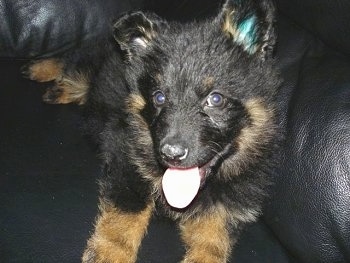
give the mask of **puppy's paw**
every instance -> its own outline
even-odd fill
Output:
[[[46,59],[33,61],[23,66],[21,70],[23,75],[31,80],[39,82],[47,82],[57,80],[61,78],[63,74],[63,70],[64,66],[62,62],[58,59],[52,58],[48,58],[50,59]]]
[[[90,239],[88,246],[84,252],[82,259],[82,263],[135,263],[136,259],[136,254],[132,251],[128,250],[127,248],[123,248],[117,247],[113,243],[106,241],[100,243]]]
[[[59,85],[55,85],[55,86],[48,88],[47,89],[45,93],[42,97],[44,102],[50,104],[63,104],[68,103],[64,101],[67,101],[64,88],[60,87]]]
[[[84,252],[82,259],[82,263],[95,263],[97,262],[96,258],[97,259],[95,251],[91,250],[92,249],[87,248]]]

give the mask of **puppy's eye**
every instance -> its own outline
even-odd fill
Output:
[[[211,107],[222,107],[224,106],[226,101],[222,94],[214,92],[209,95],[206,102],[206,106]]]
[[[153,101],[156,106],[161,106],[165,103],[166,99],[166,97],[162,91],[157,91],[153,93]]]

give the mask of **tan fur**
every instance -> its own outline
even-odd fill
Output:
[[[161,83],[161,82],[163,78],[161,74],[160,73],[156,73],[153,78],[154,78],[154,79],[157,83]]]
[[[241,33],[237,27],[237,21],[235,21],[235,11],[231,9],[232,8],[226,6],[226,8],[224,10],[224,20],[222,24],[222,31],[229,37],[236,41],[239,39],[240,39],[240,35]],[[258,49],[258,47],[254,46],[249,48],[251,49],[250,53],[255,53]],[[244,41],[246,45],[250,46],[248,41],[245,39]]]
[[[143,110],[146,105],[146,101],[145,100],[141,95],[135,94],[131,94],[127,100],[127,105],[128,111],[134,114],[138,114]]]
[[[214,78],[209,76],[209,77],[204,78],[203,82],[203,86],[205,90],[209,90],[213,88],[214,82]]]
[[[242,129],[237,139],[234,143],[236,144],[238,149],[236,154],[224,161],[221,167],[221,173],[223,176],[228,175],[238,175],[251,164],[256,161],[261,155],[264,149],[275,135],[276,127],[274,123],[274,110],[269,108],[260,98],[250,100],[245,103],[245,107],[249,115],[251,122],[252,123]]]
[[[89,85],[89,79],[87,75],[79,72],[74,73],[71,77],[64,74],[64,65],[61,61],[57,59],[52,58],[37,61],[28,67],[26,73],[30,79],[40,82],[44,82],[55,81],[54,86],[47,89],[45,94],[43,96],[43,100],[48,103],[53,104],[63,104],[72,103],[83,104],[86,102]]]
[[[59,80],[56,81],[55,86],[48,88],[46,92],[43,96],[43,100],[48,103],[55,104],[62,104],[75,103],[81,105],[85,103],[87,98],[87,94],[89,89],[89,82],[88,77],[84,74],[76,72],[74,76],[64,76]]]
[[[133,117],[130,121],[133,126],[138,128],[138,133],[137,140],[136,144],[140,146],[142,151],[149,152],[149,161],[139,156],[139,149],[135,149],[135,147],[131,147],[130,160],[135,164],[137,168],[139,173],[147,180],[152,183],[154,198],[157,199],[159,194],[159,190],[161,186],[161,177],[158,173],[158,171],[154,171],[154,166],[147,165],[147,162],[157,162],[154,160],[153,147],[153,143],[149,129],[148,125],[140,114],[146,105],[145,99],[141,95],[135,94],[131,94],[127,100],[127,110],[131,113]]]
[[[144,98],[140,95],[135,94],[131,94],[127,100],[127,106],[128,112],[132,113],[133,117],[134,117],[131,121],[134,125],[135,127],[139,127],[140,136],[137,137],[139,141],[140,145],[145,145],[143,146],[148,147],[153,144],[152,143],[151,137],[149,131],[148,125],[141,115],[140,116],[141,111],[145,108],[146,102]],[[143,160],[140,160],[141,163],[143,163]]]
[[[146,28],[140,25],[137,26],[137,27],[141,33],[145,36],[146,40],[146,44],[147,43],[152,40],[156,37],[156,31],[154,30],[154,26],[153,22],[145,17],[144,18],[149,24],[150,28]]]
[[[234,12],[235,11],[226,9],[224,13],[224,20],[222,24],[222,31],[228,36],[234,37],[238,34],[236,26],[233,23]]]
[[[40,82],[45,82],[52,81],[58,79],[62,76],[63,72],[63,63],[56,59],[50,58],[52,59],[39,60],[41,61],[36,62],[29,67],[27,72],[28,76],[31,80],[34,80]]]
[[[142,41],[144,41],[144,42],[146,46],[145,46],[146,48],[148,44],[149,46],[149,42],[154,38],[156,34],[155,33],[152,28],[150,31],[144,27],[140,26],[137,27],[138,29],[145,37],[141,37]],[[151,23],[151,27],[152,27],[152,23],[150,22]]]
[[[88,242],[87,248],[82,259],[84,263],[88,263],[92,262],[97,263],[132,263],[136,261],[138,249],[145,234],[153,211],[153,204],[148,206],[146,209],[138,213],[127,213],[103,201],[101,201],[100,209],[101,211],[96,224],[94,233]]]
[[[230,254],[232,243],[229,236],[228,225],[229,216],[222,207],[217,207],[215,211],[212,211],[187,220],[181,223],[181,230],[182,238],[186,246],[186,253],[182,263],[226,263]]]

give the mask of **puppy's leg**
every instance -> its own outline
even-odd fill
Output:
[[[82,260],[85,263],[132,263],[136,262],[138,249],[145,234],[150,220],[153,208],[153,205],[149,205],[141,211],[137,212],[124,212],[116,207],[103,201],[100,204],[100,214],[97,220],[94,233],[88,241],[87,247],[84,253]]]
[[[62,75],[61,78],[55,80],[55,84],[51,87],[47,89],[45,94],[43,96],[43,101],[49,104],[62,104],[75,103],[81,105],[85,103],[87,98],[87,94],[89,89],[89,82],[88,75],[80,72],[75,72],[70,75]]]
[[[30,79],[39,82],[46,82],[53,81],[60,78],[63,74],[63,72],[64,64],[59,59],[53,58],[48,58],[50,59],[45,59],[39,60],[32,62],[24,67],[23,70],[23,74],[27,76]]]
[[[186,253],[182,263],[226,263],[228,260],[234,240],[230,239],[229,231],[228,216],[224,210],[217,209],[216,211],[188,219],[180,224],[181,234],[186,247]]]
[[[81,105],[85,103],[89,87],[89,74],[70,69],[69,72],[63,60],[55,58],[50,58],[41,60],[35,61],[26,66],[23,72],[29,79],[39,82],[48,82],[52,81],[54,82],[53,86],[48,88],[46,92],[43,96],[43,101],[50,104],[61,104],[76,103]]]

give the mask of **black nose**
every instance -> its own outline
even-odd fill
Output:
[[[179,144],[171,144],[165,143],[160,147],[160,151],[163,158],[167,161],[178,161],[176,162],[182,161],[186,159],[188,155],[188,148],[185,147]]]

